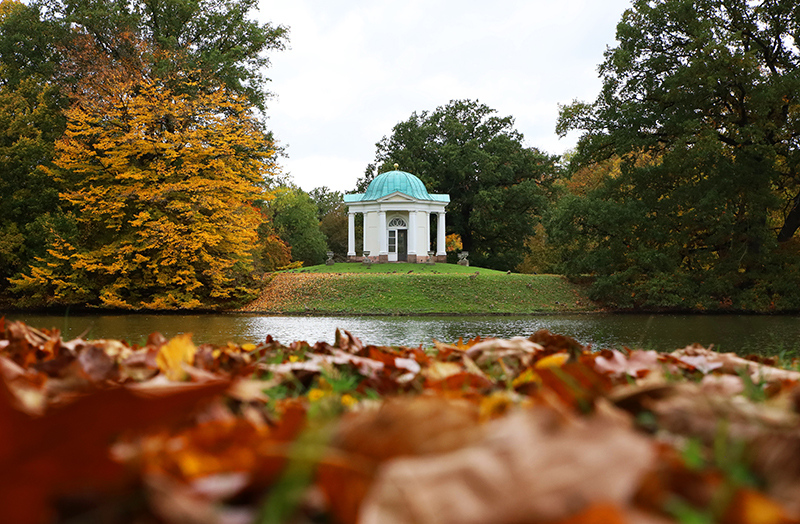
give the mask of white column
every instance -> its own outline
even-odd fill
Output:
[[[379,229],[378,233],[379,243],[379,255],[388,255],[388,242],[387,233],[386,216],[386,212],[381,210],[379,213]]]
[[[355,212],[348,212],[348,251],[347,256],[352,257],[356,256],[355,247]]]
[[[362,254],[364,250],[368,250],[367,243],[368,224],[367,219],[368,213],[363,211],[362,215],[363,221],[362,237]]]
[[[408,236],[407,240],[408,244],[408,248],[407,255],[417,255],[416,247],[417,248],[416,242],[417,226],[417,211],[412,209],[409,213]]]
[[[427,258],[428,252],[430,249],[430,213],[426,211],[422,213],[424,218],[425,240],[425,247],[424,254]]]
[[[437,238],[437,256],[442,256],[446,255],[445,224],[445,215],[444,211],[438,213]]]

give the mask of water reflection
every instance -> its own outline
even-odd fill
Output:
[[[61,329],[65,339],[74,338],[86,332],[88,338],[114,338],[126,340],[130,343],[142,344],[151,332],[158,331],[168,337],[187,332],[193,333],[195,341],[222,344],[228,341],[241,343],[262,341],[269,335],[284,343],[300,340],[333,342],[336,328],[345,329],[369,344],[382,345],[431,346],[434,339],[446,342],[456,342],[459,338],[527,336],[540,329],[571,336],[594,347],[623,347],[669,350],[697,342],[707,346],[713,344],[717,349],[742,353],[774,354],[783,351],[800,350],[800,316],[690,315],[558,315],[511,317],[291,317],[244,315],[140,315],[47,316],[9,313],[7,319],[22,320],[35,327]]]

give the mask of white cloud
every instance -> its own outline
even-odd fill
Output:
[[[596,70],[606,46],[614,44],[615,27],[630,0],[560,0],[499,0],[493,3],[474,0],[408,0],[400,3],[386,0],[260,0],[259,19],[290,26],[291,49],[272,55],[271,90],[279,96],[269,106],[270,126],[290,156],[281,162],[298,185],[308,190],[323,184],[336,190],[350,190],[374,156],[374,144],[415,111],[433,110],[453,99],[478,99],[503,115],[513,115],[517,129],[525,135],[527,144],[552,153],[560,153],[574,145],[575,135],[559,141],[554,131],[559,105],[576,99],[593,100],[600,88]]]

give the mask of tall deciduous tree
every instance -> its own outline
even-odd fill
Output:
[[[321,264],[325,261],[327,249],[325,235],[320,231],[317,207],[309,195],[300,189],[293,187],[285,187],[277,190],[274,200],[270,201],[269,205],[275,230],[279,236],[291,247],[291,256],[294,261],[300,261],[308,266]]]
[[[51,266],[37,266],[38,275],[65,273],[77,260],[74,256],[91,257],[107,241],[107,250],[143,226],[127,214],[117,218],[116,236],[98,224],[98,209],[121,203],[102,202],[100,192],[112,199],[140,171],[142,190],[173,175],[196,188],[209,186],[211,168],[198,168],[198,164],[209,163],[214,154],[231,160],[226,171],[229,182],[238,177],[242,184],[252,184],[255,169],[259,185],[272,160],[263,162],[275,149],[263,122],[254,118],[253,108],[265,109],[267,52],[284,48],[288,33],[286,27],[260,24],[248,17],[257,0],[31,0],[27,5],[11,0],[0,1],[0,103],[5,125],[0,148],[9,161],[0,167],[0,295],[4,290],[5,278],[27,266],[34,256],[42,257],[49,242],[54,242],[48,260]],[[216,277],[206,267],[197,287],[184,276],[172,279],[175,287],[166,299],[162,288],[133,275],[128,283],[120,279],[120,292],[107,292],[101,302],[112,307],[195,307],[199,301],[211,305],[242,295],[245,287],[230,286],[247,272],[249,257],[242,258],[243,242],[229,242],[227,232],[204,263],[217,267]],[[68,303],[71,300],[97,302],[92,293],[111,284],[90,274],[106,262],[75,273],[74,278],[54,278],[51,286],[39,288],[22,285],[31,275],[17,280],[17,288],[36,292],[50,290],[47,302]],[[247,202],[262,191],[223,189],[218,197],[231,212],[231,235],[240,227],[247,229],[241,238],[249,240],[253,213],[246,212]],[[129,146],[144,136],[173,150],[168,174],[155,167],[158,154],[144,148],[138,155]],[[149,202],[174,211],[186,203],[186,196],[174,188]],[[65,109],[72,103],[69,138],[59,143],[59,167],[52,167],[54,144],[65,131]],[[106,170],[102,177],[90,169],[67,164],[102,150],[93,169]],[[156,122],[143,123],[142,108],[150,104]],[[182,230],[199,236],[186,241],[210,245],[195,228]],[[127,193],[121,197],[126,214],[136,207]],[[243,131],[224,145],[225,133]],[[88,201],[88,186],[97,191],[93,203]],[[277,251],[289,253],[276,237]],[[208,163],[194,155],[209,154]],[[171,272],[163,271],[159,286]],[[209,228],[225,227],[219,220]],[[230,268],[225,260],[237,260]]]
[[[739,302],[769,304],[781,284],[763,284],[775,267],[775,241],[791,240],[800,224],[800,43],[800,5],[790,2],[735,0],[636,0],[617,27],[618,46],[608,50],[600,70],[604,87],[594,104],[577,102],[562,108],[557,131],[582,130],[577,157],[585,167],[615,156],[622,160],[619,177],[608,177],[600,187],[587,193],[586,200],[570,199],[562,205],[558,216],[556,237],[567,233],[584,238],[584,249],[568,254],[568,270],[600,275],[595,289],[623,304],[676,305],[692,290],[702,290],[702,304]],[[641,163],[643,153],[656,161]]]
[[[42,22],[38,9],[12,0],[3,0],[0,4],[0,157],[2,161],[0,165],[0,294],[6,290],[8,283],[7,279],[27,266],[36,255],[44,255],[50,229],[64,230],[69,221],[59,212],[59,185],[40,168],[50,163],[55,141],[63,132],[66,123],[62,113],[67,105],[57,86],[49,81],[58,60],[53,41],[52,28]]]
[[[523,135],[513,128],[513,117],[496,117],[496,111],[477,101],[454,101],[431,112],[413,113],[409,119],[396,125],[390,137],[385,137],[377,144],[376,163],[386,169],[394,163],[417,176],[424,182],[429,192],[450,194],[451,202],[447,208],[448,233],[458,233],[474,264],[500,269],[512,269],[522,262],[526,251],[525,244],[546,204],[549,185],[556,171],[555,158],[523,145]],[[364,188],[374,175],[369,168],[360,183]]]
[[[270,172],[273,150],[244,99],[223,89],[193,96],[176,94],[159,82],[142,79],[105,84],[108,95],[102,104],[93,99],[75,105],[67,111],[68,127],[65,137],[57,142],[56,168],[51,171],[67,188],[60,197],[71,204],[79,228],[77,237],[59,239],[29,274],[16,280],[17,289],[50,304],[88,303],[117,308],[188,309],[224,304],[253,292],[249,274],[259,216],[252,202],[263,198],[263,177]]]
[[[348,244],[348,219],[347,210],[343,200],[343,194],[338,191],[331,191],[326,185],[312,190],[309,195],[317,206],[319,225],[320,230],[326,238],[328,249],[334,252],[337,259],[342,260],[346,259]]]
[[[93,64],[83,58],[88,46],[94,46],[97,52],[105,54],[112,60],[130,62],[144,53],[144,62],[152,69],[152,73],[167,80],[175,77],[172,73],[181,71],[192,74],[190,85],[180,82],[170,86],[176,93],[186,89],[213,90],[221,83],[230,92],[245,95],[252,104],[264,111],[268,96],[266,71],[270,61],[267,52],[284,49],[289,31],[286,27],[259,23],[249,18],[249,13],[259,4],[256,0],[36,0],[53,26],[73,28],[61,43],[69,62],[67,70],[72,76],[82,77],[93,72]],[[145,42],[145,47],[137,49],[133,42]]]
[[[36,5],[27,5],[17,0],[1,0],[0,5],[0,63],[2,63],[2,71],[0,75],[0,83],[6,86],[15,86],[23,80],[33,76],[39,79],[50,79],[54,73],[61,58],[56,42],[64,38],[65,34],[60,27],[44,22],[40,8]]]

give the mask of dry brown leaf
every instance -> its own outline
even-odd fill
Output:
[[[538,344],[544,348],[545,353],[554,353],[564,351],[571,353],[578,353],[584,351],[584,346],[573,338],[562,335],[554,334],[545,329],[541,329],[527,339]]]
[[[620,377],[626,375],[636,378],[644,375],[660,367],[657,351],[645,351],[637,350],[631,351],[627,357],[621,352],[617,350],[606,350],[594,359],[594,366],[596,370],[603,373],[607,373],[615,377]]]
[[[115,380],[119,377],[116,364],[112,358],[102,348],[95,345],[90,345],[78,354],[77,360],[85,377],[90,381],[94,383],[109,380]]]
[[[145,480],[145,487],[150,505],[164,522],[187,524],[248,524],[254,521],[256,514],[255,508],[227,506],[219,503],[226,493],[221,493],[243,488],[248,479],[243,472],[223,475],[213,475],[199,480],[191,484],[182,483],[163,475],[149,475]],[[212,483],[227,484],[222,491],[219,486],[211,486]],[[213,492],[209,493],[209,486]]]
[[[361,455],[345,453],[331,448],[317,468],[316,481],[327,499],[327,504],[336,521],[341,524],[355,524],[360,506],[368,491],[374,475],[375,463]]]
[[[435,453],[456,449],[473,441],[479,433],[478,424],[478,408],[474,404],[461,400],[445,399],[437,397],[389,398],[377,409],[352,413],[342,418],[333,442],[336,447],[348,452],[361,455],[377,461],[381,461],[400,456]]]
[[[784,509],[790,517],[800,523],[800,427],[796,427],[793,431],[772,432],[757,436],[752,444],[752,467],[767,484],[767,493],[782,504]]]
[[[746,389],[740,376],[724,374],[722,375],[707,375],[701,380],[700,384],[702,389],[705,393],[725,396],[730,397],[740,394]]]
[[[703,386],[695,384],[682,384],[673,388],[670,396],[660,399],[651,399],[643,404],[657,416],[659,427],[672,433],[698,438],[710,445],[719,439],[721,430],[728,440],[747,444],[752,468],[767,482],[766,492],[780,502],[793,518],[800,518],[800,454],[800,415],[772,402],[753,402],[740,395],[735,397],[705,392]]]
[[[792,381],[800,381],[800,372],[782,369],[752,361],[738,356],[733,353],[720,353],[694,345],[675,351],[670,354],[684,361],[691,362],[705,362],[725,373],[734,374],[747,373],[754,383],[769,382],[785,380]]]
[[[344,351],[352,353],[357,353],[363,350],[363,342],[354,336],[347,330],[340,330],[337,328],[335,335],[335,341],[334,346]]]
[[[543,522],[563,519],[586,509],[593,504],[603,502],[624,506],[630,501],[644,472],[650,467],[654,457],[653,447],[646,438],[610,420],[598,417],[565,421],[548,408],[517,412],[487,424],[485,438],[470,447],[434,456],[395,459],[383,465],[359,515],[361,524],[456,524]]]
[[[600,374],[592,367],[582,362],[568,362],[560,367],[547,367],[535,370],[541,380],[543,389],[551,391],[565,404],[581,411],[589,411],[595,400],[611,393],[613,385],[610,378],[604,374]]]
[[[443,380],[451,376],[456,375],[464,371],[464,367],[454,362],[442,362],[436,361],[422,371],[422,375],[427,379],[433,381],[438,381]]]
[[[537,353],[543,350],[542,346],[523,337],[514,337],[510,339],[487,339],[472,346],[466,351],[466,355],[473,360],[480,366],[488,362],[492,362],[504,359],[509,364],[524,367],[528,367]]]
[[[668,431],[682,435],[699,437],[710,444],[723,427],[731,439],[749,441],[770,431],[790,430],[800,425],[800,415],[765,403],[752,402],[742,396],[732,397],[705,393],[699,384],[686,383],[674,387],[667,398],[652,400],[646,406],[656,414],[660,426]]]
[[[268,386],[266,382],[262,380],[248,379],[238,379],[232,384],[227,393],[231,397],[242,402],[250,402],[254,401],[261,402],[266,402],[270,399],[263,392]]]

